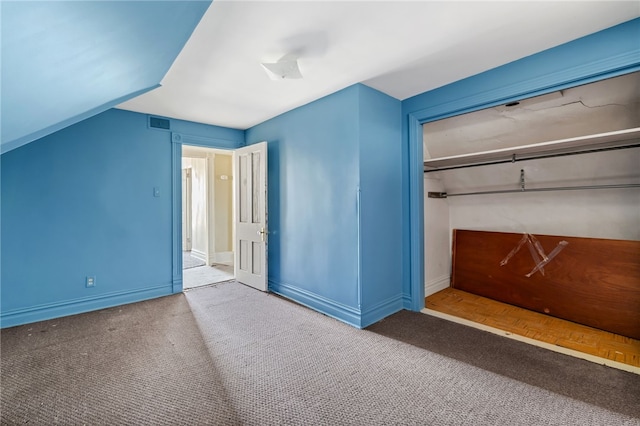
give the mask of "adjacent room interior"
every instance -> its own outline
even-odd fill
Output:
[[[234,270],[233,188],[232,152],[203,147],[184,145],[182,149],[182,231],[183,263],[183,289],[187,289],[231,280],[235,277]]]

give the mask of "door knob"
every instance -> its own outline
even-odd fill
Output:
[[[258,231],[257,230],[257,234],[261,236],[262,241],[264,241],[266,235],[270,233],[263,227]]]

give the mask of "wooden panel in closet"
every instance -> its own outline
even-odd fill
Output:
[[[524,234],[461,230],[454,230],[453,249],[452,282],[451,287],[496,300],[640,340],[640,242],[632,241],[540,235],[535,235],[547,256],[563,240],[568,244],[544,267],[544,276],[540,271],[526,277],[537,265],[526,243],[501,267],[501,262],[522,240]]]

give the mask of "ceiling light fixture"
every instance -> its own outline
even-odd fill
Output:
[[[285,59],[286,57],[274,63],[260,63],[272,80],[293,79],[300,79],[303,77],[298,66],[297,60],[293,59]]]

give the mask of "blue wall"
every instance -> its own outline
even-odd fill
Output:
[[[1,317],[3,327],[90,310],[172,293],[172,150],[171,133],[147,128],[147,115],[119,110],[110,110],[9,152],[1,156]],[[172,130],[196,136],[228,140],[225,147],[238,147],[244,142],[244,132],[172,119]],[[85,288],[85,276],[96,276],[96,287]],[[154,188],[159,188],[159,197],[154,197]]]
[[[400,251],[401,244],[400,223],[401,216],[400,191],[401,168],[400,155],[400,102],[362,85],[355,85],[255,126],[246,132],[246,144],[267,140],[269,160],[269,289],[358,327],[362,327],[400,309],[401,288]],[[390,226],[375,237],[359,240],[359,233],[367,234],[383,223]],[[358,211],[359,189],[361,193],[362,206],[360,216]],[[393,225],[387,220],[397,220]]]
[[[359,145],[361,202],[360,203],[360,250],[361,256],[362,322],[365,326],[402,309],[402,186],[401,105],[400,101],[368,87],[360,85],[360,141]]]
[[[402,102],[403,125],[403,203],[405,214],[403,222],[404,245],[403,250],[403,290],[406,308],[417,310],[424,306],[423,207],[423,178],[422,123],[460,114],[501,104],[639,70],[640,66],[640,18],[638,18],[488,71],[413,97]]]
[[[247,144],[268,141],[268,226],[270,231],[268,251],[269,285],[270,290],[290,297],[314,308],[353,323],[359,322],[357,278],[357,232],[356,209],[358,181],[358,87],[353,86],[262,123],[246,131]]]

